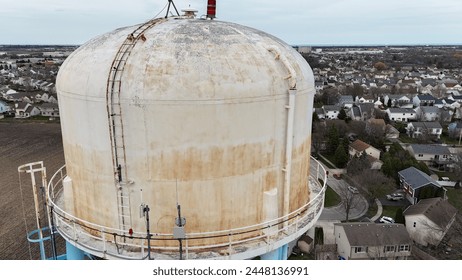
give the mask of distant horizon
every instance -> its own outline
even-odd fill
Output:
[[[460,17],[462,10],[461,0],[411,0],[401,1],[397,0],[379,1],[357,0],[326,0],[321,2],[313,0],[294,0],[289,2],[270,0],[248,1],[237,0],[233,1],[217,1],[217,15],[216,20],[230,22],[254,28],[275,36],[290,45],[325,46],[343,46],[444,45],[462,45],[462,21]],[[74,1],[66,0],[28,0],[14,1],[0,0],[1,6],[0,15],[5,24],[0,25],[1,40],[7,45],[62,45],[79,46],[98,36],[125,26],[133,26],[154,18],[165,17],[168,0],[150,0],[114,1],[104,0],[95,1],[89,0]],[[180,13],[182,9],[190,7],[198,10],[197,17],[203,16],[206,12],[207,0],[173,0]]]
[[[457,43],[437,44],[420,44],[418,43],[412,44],[361,44],[356,44],[289,44],[290,46],[297,47],[414,47],[412,46],[421,47],[462,47],[462,43],[456,44]],[[14,46],[23,47],[29,46],[46,47],[66,47],[81,46],[86,43],[80,44],[31,44],[27,43],[21,44],[10,44],[0,43],[0,47],[16,47]]]

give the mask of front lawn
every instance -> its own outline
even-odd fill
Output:
[[[326,191],[325,196],[324,207],[330,207],[338,205],[341,201],[341,200],[340,196],[330,187],[328,185]]]
[[[449,203],[458,209],[460,213],[462,210],[462,189],[447,188],[448,192],[447,190],[448,201],[451,202]]]
[[[399,208],[401,208],[401,206],[383,206],[383,209],[382,216],[387,216],[392,218],[395,219],[396,213]]]

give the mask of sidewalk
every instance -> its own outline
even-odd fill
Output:
[[[371,219],[372,222],[374,222],[381,217],[383,209],[381,202],[377,199],[375,199],[375,203],[377,204],[377,212]]]

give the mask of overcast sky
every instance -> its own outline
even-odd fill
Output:
[[[462,0],[281,0],[217,0],[217,19],[241,24],[260,29],[278,37],[292,45],[347,45],[378,44],[382,45],[405,44],[462,44]],[[96,36],[120,27],[141,23],[156,16],[167,4],[168,0],[0,0],[0,44],[81,44]],[[179,11],[190,6],[199,10],[199,15],[205,14],[207,0],[173,0]],[[164,10],[159,16],[165,16]]]

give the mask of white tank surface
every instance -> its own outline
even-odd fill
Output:
[[[156,19],[141,25],[118,29],[89,41],[69,56],[60,69],[56,84],[59,102],[67,173],[62,194],[62,215],[72,217],[82,229],[78,240],[65,232],[66,226],[57,229],[81,248],[92,247],[91,252],[104,258],[123,258],[148,249],[159,258],[177,258],[179,239],[190,258],[224,258],[246,251],[258,242],[259,236],[278,241],[277,235],[291,236],[290,242],[300,236],[299,229],[286,233],[291,225],[299,222],[300,210],[312,199],[309,184],[311,125],[315,90],[312,70],[303,58],[290,46],[269,34],[241,25],[213,20],[173,18]],[[117,248],[117,253],[109,254],[92,241],[85,244],[84,232],[100,240],[129,244]],[[149,206],[149,228],[145,216],[140,216],[140,204]],[[177,205],[181,205],[181,215],[186,223],[179,226]],[[266,249],[242,256],[251,257],[270,250]],[[146,237],[148,228],[152,236],[148,245]]]

